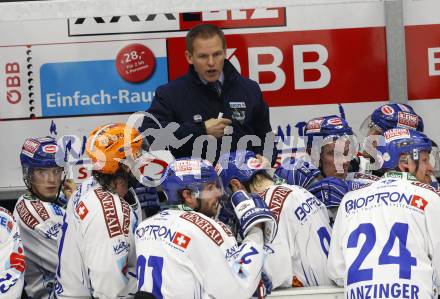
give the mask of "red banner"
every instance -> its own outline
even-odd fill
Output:
[[[228,58],[240,71],[243,76],[251,78],[259,82],[265,99],[270,106],[282,106],[379,101],[388,101],[388,86],[385,31],[384,27],[320,30],[294,32],[284,32],[232,35],[227,35]],[[167,42],[167,47],[170,81],[186,72],[188,66],[184,56],[185,46],[184,38],[169,38]]]
[[[419,25],[415,26],[405,26],[406,53],[408,88],[408,96],[409,100],[436,99],[440,99],[440,25]]]

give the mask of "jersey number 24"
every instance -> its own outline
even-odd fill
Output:
[[[417,266],[417,260],[406,247],[408,232],[408,224],[405,223],[395,222],[391,228],[388,239],[382,250],[378,260],[378,265],[395,264],[399,265],[399,279],[411,279],[411,266]],[[362,281],[372,280],[373,276],[373,269],[369,268],[361,269],[361,265],[367,256],[372,250],[376,242],[376,231],[374,225],[370,223],[362,223],[349,236],[347,244],[347,248],[357,248],[359,239],[362,234],[365,235],[365,240],[361,247],[358,255],[349,268],[348,271],[347,283],[348,285]],[[397,238],[399,246],[399,255],[397,256],[389,255]]]

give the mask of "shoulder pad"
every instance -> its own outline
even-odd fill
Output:
[[[411,184],[416,186],[421,187],[425,189],[427,189],[435,193],[439,196],[440,196],[440,191],[435,189],[431,185],[427,184],[417,181],[411,181]]]

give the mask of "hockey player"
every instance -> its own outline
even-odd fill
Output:
[[[276,185],[265,169],[261,167],[261,163],[256,158],[255,154],[249,151],[240,151],[221,156],[216,167],[225,189],[228,190],[227,194],[240,190],[258,193],[265,201],[278,223],[278,233],[273,242],[269,244],[267,250],[274,253],[268,256],[265,262],[264,271],[272,283],[274,288],[328,285],[332,284],[327,275],[326,266],[331,230],[325,206],[304,188],[285,184]]]
[[[277,230],[275,219],[259,196],[254,195],[250,196],[241,191],[234,193],[231,198],[231,205],[238,218],[243,242],[239,246],[231,231],[224,224],[213,219],[217,213],[223,193],[215,168],[206,160],[181,158],[171,163],[168,167],[162,184],[170,209],[161,212],[143,221],[136,230],[137,273],[138,289],[142,292],[152,293],[155,298],[250,298],[259,284],[264,257],[263,245],[273,240]]]
[[[387,103],[375,109],[372,114],[367,117],[363,122],[360,128],[361,134],[366,137],[370,137],[365,140],[362,155],[359,159],[359,172],[381,176],[382,174],[378,170],[379,165],[374,169],[373,165],[374,161],[372,149],[376,147],[378,141],[371,138],[373,136],[383,136],[384,131],[394,128],[407,128],[423,132],[424,128],[423,119],[418,115],[416,113],[412,107],[406,104],[391,103]],[[370,143],[370,148],[365,144],[366,142]]]
[[[76,189],[76,185],[72,180],[66,179],[64,168],[58,165],[56,161],[56,155],[58,148],[55,138],[49,137],[42,138],[29,138],[24,141],[20,155],[23,177],[28,192],[19,198],[14,209],[14,215],[20,230],[26,257],[27,268],[25,274],[25,291],[30,298],[48,298],[53,289],[57,264],[57,241],[61,235],[61,229],[64,213],[64,204]]]
[[[307,189],[320,200],[325,204],[328,210],[331,223],[333,223],[340,201],[345,194],[350,190],[356,189],[362,184],[377,180],[377,177],[360,173],[349,173],[348,171],[350,162],[357,151],[357,141],[354,137],[352,129],[348,124],[346,120],[335,115],[313,118],[307,122],[305,132],[307,153],[310,157],[311,162],[293,159],[287,163],[282,164],[280,168],[276,170],[275,175],[284,178],[288,184],[302,186]]]
[[[14,218],[10,212],[2,207],[0,207],[0,297],[4,299],[16,299],[21,298],[24,282],[25,260],[23,249],[18,227]]]
[[[432,168],[429,159],[429,153],[431,149],[431,141],[422,133],[407,129],[392,129],[385,132],[384,168],[386,172],[382,179],[364,188],[346,194],[341,203],[333,230],[328,263],[329,276],[339,285],[345,287],[346,298],[434,298],[440,285],[440,224],[438,220],[440,213],[440,197],[430,185],[422,183],[429,175]]]
[[[93,164],[92,177],[82,183],[68,204],[62,230],[63,234],[59,243],[59,259],[57,271],[57,284],[55,289],[56,298],[126,298],[136,291],[136,280],[133,274],[136,261],[133,233],[138,221],[139,213],[139,204],[132,193],[128,191],[130,176],[130,170],[124,163],[125,159],[136,159],[140,154],[142,139],[138,131],[123,124],[116,123],[98,127],[91,132],[86,144],[86,152]]]

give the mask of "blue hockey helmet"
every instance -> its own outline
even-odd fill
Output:
[[[256,157],[255,152],[242,150],[243,151],[238,151],[224,154],[220,157],[216,165],[216,169],[222,182],[224,188],[227,189],[229,184],[232,179],[236,179],[243,183],[249,182],[252,178],[257,172],[264,171],[264,165]]]
[[[43,138],[30,138],[26,139],[22,147],[20,155],[20,159],[22,168],[44,168],[59,167],[56,162],[55,155],[58,150],[58,146],[56,140],[51,137],[45,137]]]
[[[55,173],[59,174],[59,181],[50,182],[46,183],[51,186],[53,183],[60,184],[57,194],[52,196],[44,195],[41,193],[37,194],[39,198],[56,199],[59,195],[59,191],[65,178],[64,165],[58,165],[56,157],[59,148],[55,139],[51,137],[44,137],[42,138],[30,138],[26,139],[21,149],[20,158],[22,169],[24,182],[27,187],[32,193],[37,192],[35,188],[35,182],[33,182],[32,175],[34,169],[39,169],[58,168]],[[36,185],[43,186],[41,182]]]
[[[430,152],[432,147],[432,142],[426,135],[419,131],[401,128],[394,128],[384,132],[385,146],[378,146],[378,150],[382,153],[382,157],[384,162],[382,168],[385,169],[393,169],[399,165],[399,159],[401,154],[409,154],[414,161],[419,160],[419,152],[424,151]]]
[[[307,148],[311,148],[313,141],[315,137],[322,137],[324,140],[333,137],[352,136],[353,134],[352,128],[351,128],[346,120],[338,116],[334,115],[315,118],[308,121],[305,130],[305,135],[307,138]]]
[[[163,181],[161,185],[166,196],[168,204],[173,205],[182,203],[181,191],[188,189],[198,198],[203,198],[202,193],[205,186],[209,183],[215,183],[218,188],[221,189],[221,185],[217,174],[214,168],[210,162],[202,159],[181,158],[175,160],[169,164],[165,172]]]
[[[423,119],[418,115],[416,113],[412,107],[406,104],[390,103],[381,106],[374,110],[372,114],[365,119],[361,126],[360,130],[364,136],[367,136],[370,129],[374,129],[377,131],[382,133],[387,130],[394,128],[405,128],[419,131],[423,133],[424,127]]]

